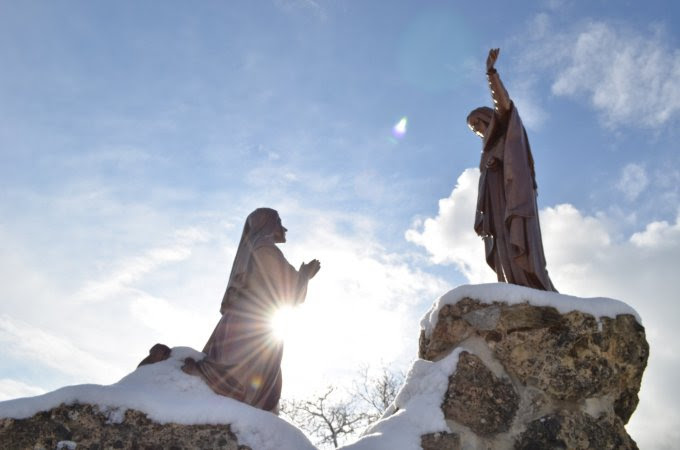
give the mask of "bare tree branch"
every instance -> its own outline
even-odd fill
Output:
[[[381,374],[377,376],[371,375],[368,367],[363,367],[359,370],[357,379],[352,382],[352,388],[343,394],[335,385],[328,385],[324,390],[305,399],[281,400],[280,413],[305,432],[321,448],[336,448],[342,443],[359,435],[366,427],[379,418],[393,401],[404,379],[404,374],[383,368]]]
[[[362,366],[359,371],[359,379],[352,382],[352,394],[363,401],[368,410],[366,413],[370,416],[372,422],[380,418],[384,412],[394,400],[405,378],[404,373],[392,371],[385,367],[382,368],[380,374],[376,376],[370,374],[369,366]]]

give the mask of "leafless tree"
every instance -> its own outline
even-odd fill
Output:
[[[351,400],[337,398],[333,395],[337,389],[333,386],[327,386],[325,390],[304,400],[283,400],[280,405],[280,413],[288,418],[315,440],[317,445],[332,445],[334,449],[347,437],[354,436],[368,424],[368,416],[363,412],[357,409]]]
[[[356,437],[369,425],[380,418],[389,405],[393,402],[405,376],[402,373],[383,368],[379,374],[374,376],[366,365],[360,369],[350,388],[344,391],[330,384],[321,392],[301,400],[281,400],[280,413],[305,432],[321,448],[337,448],[340,444]]]
[[[369,418],[369,424],[379,419],[394,400],[403,382],[405,377],[402,372],[396,372],[383,367],[379,375],[372,375],[368,366],[363,366],[359,371],[359,378],[352,383],[352,394],[361,400],[364,405],[365,412]]]

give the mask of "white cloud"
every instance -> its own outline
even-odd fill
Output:
[[[205,328],[206,319],[198,316],[196,311],[185,309],[165,299],[156,297],[142,291],[135,291],[130,298],[130,312],[131,316],[152,330],[158,341],[170,345],[177,343],[177,345],[189,346],[194,342],[201,342],[209,332]]]
[[[593,272],[599,269],[595,253],[608,252],[611,248],[611,242],[610,231],[600,218],[586,217],[573,206],[568,204],[563,204],[553,207],[548,207],[539,212],[544,242],[544,248],[551,278],[559,290],[563,290],[562,283],[571,283],[578,279],[580,281],[574,284],[579,285],[581,280],[587,280]],[[582,295],[596,295],[592,294],[582,293]],[[609,296],[603,292],[602,296]]]
[[[630,240],[638,249],[655,250],[663,247],[672,248],[680,245],[680,220],[672,225],[665,221],[655,222],[649,223],[644,231],[633,234]]]
[[[0,342],[6,351],[21,359],[33,361],[43,364],[64,374],[87,378],[95,382],[109,381],[112,376],[121,376],[125,373],[120,369],[84,351],[78,346],[66,338],[45,331],[21,320],[2,314],[0,318]]]
[[[629,201],[633,201],[647,188],[649,181],[645,168],[639,164],[629,163],[622,170],[620,178],[616,185],[617,189],[621,191]]]
[[[19,381],[7,378],[2,378],[0,381],[0,401],[22,397],[35,396],[45,393],[45,390],[39,387],[29,385]]]
[[[454,189],[448,198],[440,200],[438,215],[434,218],[428,218],[423,221],[417,221],[412,229],[406,231],[406,239],[427,249],[434,263],[452,263],[473,283],[496,281],[496,276],[486,263],[484,258],[483,241],[473,230],[479,174],[479,169],[466,169],[460,176]]]
[[[194,214],[202,221],[201,227],[186,227],[170,233],[161,233],[144,247],[133,245],[113,250],[106,240],[101,241],[105,254],[121,255],[116,259],[93,265],[91,260],[74,257],[68,246],[50,247],[56,259],[75,258],[69,262],[79,270],[60,270],[28,256],[42,249],[41,241],[22,239],[20,235],[0,228],[0,242],[7,251],[0,292],[4,314],[0,319],[0,360],[4,357],[9,361],[20,361],[27,378],[21,381],[38,384],[43,388],[53,388],[55,383],[112,382],[129,371],[155,342],[200,347],[211,331],[219,305],[210,301],[218,297],[225,271],[223,259],[233,250],[213,235],[211,229],[223,233],[228,226],[220,216]],[[95,268],[101,268],[93,281],[92,274]],[[125,235],[139,242],[133,232]],[[214,223],[205,226],[206,217]]]
[[[660,35],[644,36],[624,31],[606,23],[593,22],[580,32],[566,55],[565,68],[558,76],[553,85],[553,92],[559,95],[585,94],[590,97],[592,104],[605,115],[608,124],[641,124],[654,128],[660,126],[680,111],[680,87],[677,82],[680,77],[680,50],[669,47]]]
[[[640,404],[627,428],[641,448],[670,448],[680,437],[677,426],[680,421],[677,405],[680,401],[680,392],[676,386],[675,377],[680,370],[680,354],[669,344],[676,341],[677,320],[680,316],[680,305],[678,301],[677,273],[680,256],[680,214],[674,223],[652,221],[645,229],[626,238],[616,238],[619,231],[611,226],[616,222],[603,214],[592,216],[585,215],[572,205],[565,204],[542,209],[540,216],[547,262],[551,277],[560,292],[583,297],[605,296],[623,300],[635,308],[642,316],[651,348],[651,355],[643,381]],[[441,200],[437,217],[423,221],[422,229],[409,230],[408,235],[412,241],[426,248],[436,262],[455,263],[475,283],[480,274],[472,268],[481,266],[481,253],[475,253],[472,245],[482,246],[481,242],[473,243],[475,236],[469,217],[474,210],[476,171],[468,169],[461,176],[456,187],[449,198]]]
[[[196,228],[191,228],[175,231],[172,243],[164,247],[151,248],[141,255],[130,257],[116,264],[116,268],[102,280],[96,281],[88,281],[75,296],[77,300],[84,302],[102,301],[117,296],[129,289],[145,275],[166,264],[176,263],[186,259],[191,255],[192,246],[198,243],[205,242],[208,238],[206,233]]]
[[[600,112],[605,124],[611,127],[629,125],[659,128],[680,114],[680,86],[677,82],[680,77],[680,49],[671,46],[662,30],[655,30],[645,33],[630,29],[618,24],[601,21],[588,22],[569,32],[557,32],[551,25],[550,15],[542,14],[535,19],[535,28],[521,64],[534,70],[540,68],[556,74],[551,91],[558,96],[585,97]]]

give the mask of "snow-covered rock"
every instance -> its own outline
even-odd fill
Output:
[[[275,415],[249,406],[229,398],[217,395],[199,378],[185,374],[180,368],[185,357],[201,358],[202,354],[190,348],[175,347],[168,360],[140,367],[113,385],[81,385],[65,387],[43,395],[0,402],[0,442],[3,448],[69,448],[74,445],[85,448],[210,448],[268,450],[302,450],[315,448],[300,430]]]
[[[344,450],[367,450],[390,449],[411,450],[545,448],[587,449],[592,448],[638,448],[623,428],[637,405],[639,387],[649,352],[640,318],[634,310],[620,301],[602,298],[584,299],[506,284],[495,283],[487,285],[462,286],[441,297],[422,321],[419,354],[393,407],[354,444],[346,446]]]

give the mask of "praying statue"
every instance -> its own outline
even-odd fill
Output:
[[[487,264],[496,272],[498,281],[511,283],[547,291],[556,291],[547,272],[542,242],[536,198],[537,192],[533,159],[527,135],[519,115],[494,66],[499,54],[499,49],[491,49],[488,55],[486,67],[494,108],[481,107],[474,110],[467,116],[467,124],[472,131],[482,138],[482,148],[478,196],[474,229],[484,240]]]
[[[303,303],[306,295],[308,281],[316,275],[320,268],[320,262],[315,259],[308,263],[303,263],[297,271],[290,265],[276,244],[286,242],[286,230],[276,210],[268,208],[258,208],[247,217],[220,309],[221,317],[203,350],[206,356],[198,361],[187,357],[182,370],[190,374],[199,376],[218,394],[230,397],[264,410],[277,412],[282,386],[281,364],[284,344],[273,335],[271,320],[278,309]]]

